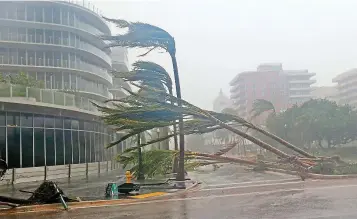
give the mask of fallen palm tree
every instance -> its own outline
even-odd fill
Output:
[[[175,125],[177,120],[182,117],[184,118],[184,126],[182,131],[185,135],[196,134],[202,134],[221,129],[226,129],[234,133],[283,158],[290,158],[291,156],[280,150],[244,132],[236,127],[255,127],[247,121],[239,117],[233,115],[221,113],[217,113],[201,109],[181,99],[182,106],[172,105],[170,101],[174,102],[178,101],[175,96],[144,86],[137,86],[141,89],[147,89],[151,91],[155,91],[159,97],[153,98],[142,95],[126,90],[131,95],[125,98],[117,100],[109,100],[106,102],[112,102],[117,108],[110,108],[96,105],[104,114],[103,118],[106,123],[117,126],[117,131],[125,131],[128,133],[118,140],[109,144],[109,148],[137,134],[147,130]],[[142,147],[174,137],[175,132],[167,136],[149,141],[139,146]],[[298,159],[292,159],[290,161],[303,168],[311,167]],[[132,150],[138,147],[133,147]]]

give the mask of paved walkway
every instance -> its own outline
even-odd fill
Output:
[[[124,182],[124,172],[121,168],[110,172],[104,173],[100,175],[91,175],[87,178],[79,177],[70,178],[53,180],[59,185],[68,196],[75,197],[85,197],[89,199],[93,199],[103,198],[104,194],[105,188],[108,182]],[[12,185],[4,186],[0,186],[0,194],[5,196],[9,196],[21,198],[26,198],[31,195],[25,193],[19,192],[19,190],[34,191],[38,187],[41,182],[32,182],[30,183],[23,183]]]

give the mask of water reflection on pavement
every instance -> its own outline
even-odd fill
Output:
[[[287,176],[267,175],[265,179],[264,175],[248,172],[229,172],[237,169],[227,166],[214,173],[205,172],[196,174],[195,177],[201,175],[205,183],[200,191],[183,194],[173,197],[167,197],[163,200],[140,201],[136,203],[106,207],[71,210],[67,212],[48,213],[26,214],[2,217],[8,219],[33,219],[42,219],[46,218],[61,219],[65,219],[69,218],[74,219],[112,219],[116,218],[135,219],[149,219],[153,218],[166,219],[200,219],[243,218],[255,219],[262,218],[286,219],[291,218],[327,218],[331,219],[336,218],[356,218],[357,212],[355,206],[357,206],[357,180],[331,181],[306,181],[306,182],[290,180],[292,176]],[[264,180],[275,180],[274,183],[268,182],[261,182]],[[246,182],[250,178],[253,183]],[[211,177],[218,177],[218,181]]]

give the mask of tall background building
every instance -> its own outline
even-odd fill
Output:
[[[230,97],[233,101],[234,106],[242,117],[249,118],[253,103],[257,99],[264,99],[270,101],[274,104],[276,111],[284,110],[294,104],[300,104],[312,98],[311,91],[311,85],[316,82],[314,79],[310,79],[316,74],[307,71],[309,70],[284,70],[281,63],[276,64],[260,64],[255,71],[249,71],[240,73],[230,82],[231,90],[230,89],[231,95]]]
[[[96,36],[111,33],[108,26],[99,14],[81,5],[63,1],[0,1],[0,71],[4,76],[17,74],[21,72],[45,83],[43,88],[37,88],[6,84],[0,84],[0,156],[8,162],[10,168],[86,163],[110,160],[117,151],[123,149],[119,146],[105,151],[105,145],[115,139],[116,133],[100,120],[98,110],[90,102],[99,102],[113,97],[112,91],[115,95],[119,95],[119,86],[113,86],[113,80],[111,75],[108,71],[113,64],[118,69],[127,70],[127,57],[126,50],[122,49],[117,50],[112,64],[111,50],[106,48],[105,43]],[[62,90],[71,90],[75,93],[58,92]]]
[[[325,99],[339,103],[338,92],[337,87],[335,86],[318,86],[320,87],[315,86],[313,88],[312,86],[312,91],[311,93],[314,99]]]
[[[336,83],[338,103],[341,104],[349,104],[353,106],[357,106],[357,69],[351,69],[347,71],[340,74],[335,77],[332,81]]]

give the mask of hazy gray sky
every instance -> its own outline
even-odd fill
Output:
[[[306,69],[317,74],[317,85],[331,85],[331,79],[336,75],[351,68],[357,67],[357,15],[355,11],[357,7],[357,1],[353,0],[233,0],[214,1],[210,0],[139,0],[97,0],[92,2],[109,17],[145,22],[162,27],[168,31],[175,37],[182,90],[184,98],[202,107],[211,109],[213,100],[221,87],[229,96],[229,82],[237,73],[247,70],[254,70],[258,64],[269,62],[282,62],[285,69]],[[171,64],[168,54],[155,53],[146,58],[165,66],[170,73],[172,72]],[[130,61],[135,60],[135,52],[130,52]]]

